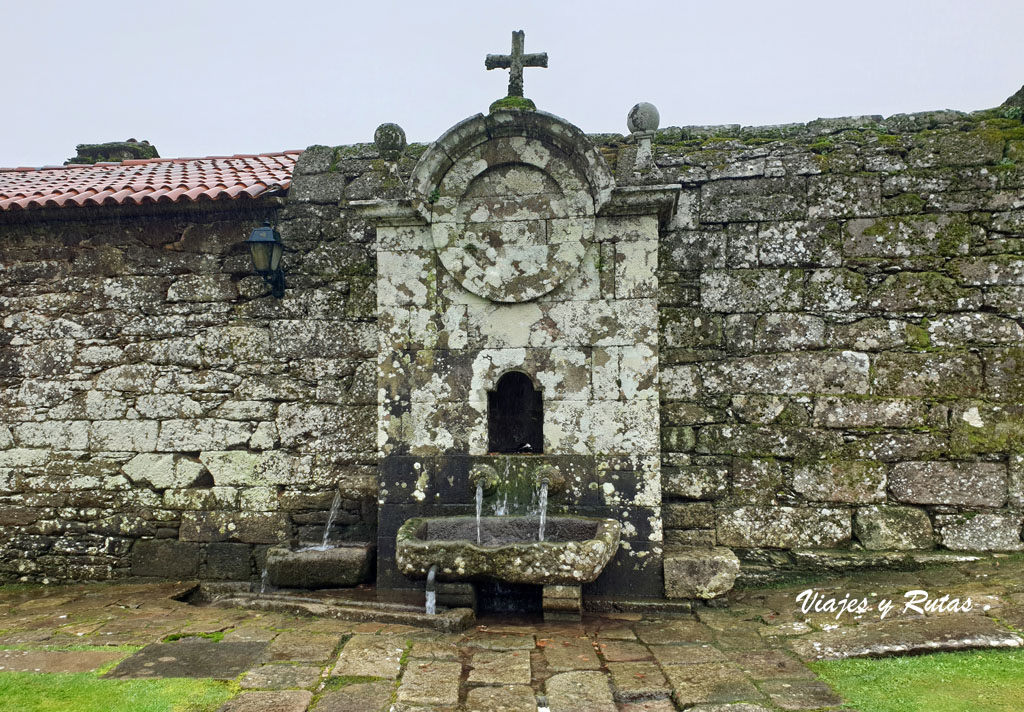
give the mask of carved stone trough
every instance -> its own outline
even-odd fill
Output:
[[[477,545],[477,520],[471,516],[461,517],[415,518],[407,520],[396,534],[396,559],[400,572],[411,578],[425,578],[432,566],[437,565],[436,578],[440,581],[461,581],[494,580],[517,584],[558,585],[578,586],[595,580],[617,551],[621,526],[617,520],[553,515],[546,520],[545,541],[537,541],[539,521],[538,516],[514,516],[484,517],[480,518],[481,540]]]

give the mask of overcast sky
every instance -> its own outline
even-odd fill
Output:
[[[350,2],[178,0],[171,2],[7,1],[0,22],[0,42],[7,64],[0,115],[0,166],[59,164],[74,154],[74,144],[148,138],[165,158],[265,152],[371,140],[375,126],[388,120],[402,125],[411,141],[431,141],[459,120],[481,111],[506,92],[508,71],[483,69],[484,54],[509,52],[512,29],[526,30],[526,52],[547,51],[549,69],[525,69],[525,92],[540,108],[562,116],[588,132],[625,132],[625,114],[636,101],[650,101],[660,109],[662,126],[731,123],[754,125],[809,121],[819,117],[910,112],[946,108],[973,110],[997,106],[1024,83],[1024,54],[1020,42],[1024,10],[1023,0],[858,0],[854,2],[760,0],[643,2],[485,2],[365,0]]]

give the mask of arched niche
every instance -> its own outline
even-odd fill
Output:
[[[518,371],[509,371],[498,379],[494,390],[488,392],[488,453],[520,453],[539,454],[543,452],[543,404],[542,393],[534,387],[534,383],[528,375]]]

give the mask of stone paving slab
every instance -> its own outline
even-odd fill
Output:
[[[600,641],[598,644],[599,652],[604,659],[609,662],[624,662],[650,660],[651,654],[648,647],[638,643],[627,641],[613,641]]]
[[[531,672],[530,655],[528,651],[481,651],[474,654],[470,663],[471,670],[467,682],[488,685],[496,684],[501,685],[529,684],[531,680]]]
[[[745,674],[754,680],[792,679],[815,679],[815,674],[808,668],[786,651],[773,649],[771,650],[754,651],[732,654],[731,659],[739,668]]]
[[[625,703],[621,703],[618,708],[620,712],[676,712],[676,707],[672,701],[668,699],[659,699],[655,700],[648,700]]]
[[[416,659],[457,660],[460,656],[458,646],[453,643],[429,640],[414,642],[409,654],[409,658]]]
[[[461,663],[437,661],[425,662],[411,661],[404,672],[398,691],[398,702],[413,705],[431,707],[450,707],[458,704],[460,677],[462,670]]]
[[[506,685],[498,687],[481,687],[470,689],[467,695],[465,707],[466,712],[536,712],[538,708],[535,695],[532,688],[526,685]]]
[[[1024,644],[1024,639],[989,617],[978,615],[962,615],[885,621],[845,627],[811,634],[786,641],[788,646],[802,658],[808,660],[823,660],[843,658],[960,650],[976,648],[1019,647]]]
[[[538,644],[543,644],[543,654],[550,671],[596,670],[601,668],[601,663],[596,654],[592,641],[588,638],[560,638],[545,638],[539,639]]]
[[[697,645],[687,646],[677,645],[653,646],[648,647],[657,661],[662,665],[683,665],[705,663],[724,662],[728,659],[721,651],[709,645]]]
[[[400,670],[400,660],[406,646],[405,638],[386,634],[381,636],[358,634],[349,639],[342,649],[331,676],[381,677],[394,680],[398,678]]]
[[[291,690],[287,691],[266,691],[244,692],[229,701],[219,708],[218,712],[306,712],[312,697],[312,692],[303,690]]]
[[[342,635],[334,635],[300,632],[286,632],[278,635],[269,645],[264,654],[264,662],[290,661],[295,662],[325,662],[332,656],[342,639]]]
[[[464,645],[492,650],[529,650],[534,648],[536,644],[533,634],[524,632],[506,633],[498,633],[483,631],[478,631],[463,637],[461,644]]]
[[[731,664],[713,663],[700,663],[688,665],[667,665],[662,668],[673,690],[673,698],[680,707],[704,703],[720,703],[744,701],[758,701],[764,697],[741,671]]]
[[[147,646],[122,662],[105,677],[115,678],[164,678],[179,677],[190,678],[233,679],[256,664],[266,647],[266,643],[254,642],[217,642],[204,638],[186,638],[168,643],[158,643]]]
[[[312,688],[320,683],[321,675],[321,668],[316,666],[302,665],[272,664],[274,665],[263,665],[247,672],[240,682],[240,688],[245,689],[263,689],[268,690],[298,688]]]
[[[607,678],[602,672],[580,671],[555,674],[545,682],[546,695],[550,712],[580,712],[584,709],[588,712],[617,712],[615,701]]]
[[[814,710],[824,707],[831,707],[842,704],[842,700],[825,682],[814,680],[790,681],[775,680],[762,682],[760,686],[761,690],[768,695],[773,703],[785,710]]]
[[[623,662],[621,663],[608,663],[607,667],[611,676],[616,699],[621,702],[659,698],[667,698],[672,691],[668,684],[666,679],[658,665],[652,662]]]
[[[312,712],[386,712],[390,709],[394,683],[390,682],[370,682],[350,684],[337,690],[332,690],[323,694],[312,709]]]
[[[71,673],[88,672],[120,659],[127,654],[122,651],[109,651],[99,650],[77,651],[33,650],[0,650],[0,671],[25,671],[47,673]]]
[[[645,643],[654,645],[663,644],[694,643],[711,643],[715,638],[713,631],[707,626],[695,620],[687,619],[677,619],[668,621],[646,622],[636,625],[634,629],[638,637]]]

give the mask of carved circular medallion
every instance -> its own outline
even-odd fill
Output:
[[[556,148],[532,137],[512,136],[484,141],[457,159],[443,177],[435,194],[430,196],[432,241],[443,265],[465,289],[484,298],[501,302],[526,302],[550,292],[578,269],[594,231],[594,200],[586,182]]]

